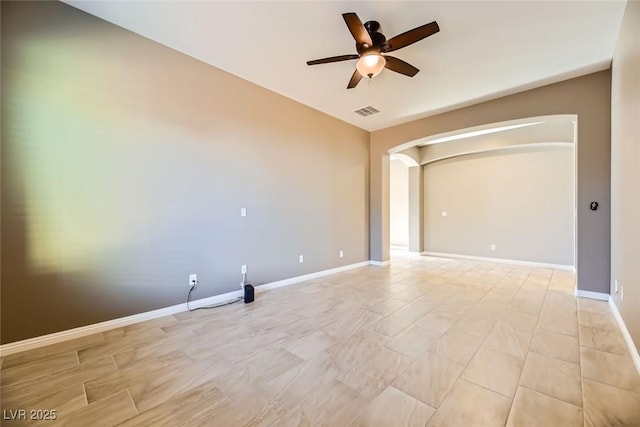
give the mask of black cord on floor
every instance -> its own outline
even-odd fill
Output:
[[[196,286],[192,286],[188,293],[187,300],[187,305],[188,311],[192,312],[197,310],[206,309],[211,309],[218,308],[224,306],[233,304],[239,301],[245,299],[242,297],[238,297],[234,300],[229,302],[213,306],[209,306],[199,307],[193,309],[189,307],[189,306],[191,295]]]

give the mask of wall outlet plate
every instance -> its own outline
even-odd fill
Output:
[[[340,250],[339,253],[339,257],[342,258],[344,257],[344,253],[343,250]]]
[[[241,274],[246,274],[247,272],[247,265],[241,265]]]
[[[624,297],[623,288],[621,285],[620,290],[620,300],[623,301]]]
[[[304,258],[303,255],[299,255],[299,263],[303,263],[304,262]]]
[[[189,287],[194,287],[196,286],[198,282],[197,278],[197,274],[194,273],[189,275]]]
[[[619,292],[618,287],[618,281],[616,278],[614,281],[614,292],[617,294]]]
[[[491,248],[492,251],[495,251],[497,247],[496,244],[491,244],[490,248]]]

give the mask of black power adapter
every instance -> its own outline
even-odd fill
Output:
[[[254,287],[250,284],[245,284],[244,287],[244,300],[245,304],[249,303],[254,301]]]

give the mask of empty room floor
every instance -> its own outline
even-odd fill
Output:
[[[607,302],[575,298],[572,272],[492,263],[394,254],[390,267],[364,267],[307,282],[256,294],[255,302],[173,315],[5,357],[1,362],[3,425],[27,424],[7,416],[17,410],[56,410],[56,421],[40,421],[40,425],[107,426],[113,425],[316,426],[640,426],[640,380]]]

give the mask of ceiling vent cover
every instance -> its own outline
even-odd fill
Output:
[[[379,113],[379,110],[371,106],[367,106],[356,110],[354,112],[364,117],[366,117],[376,113]]]

